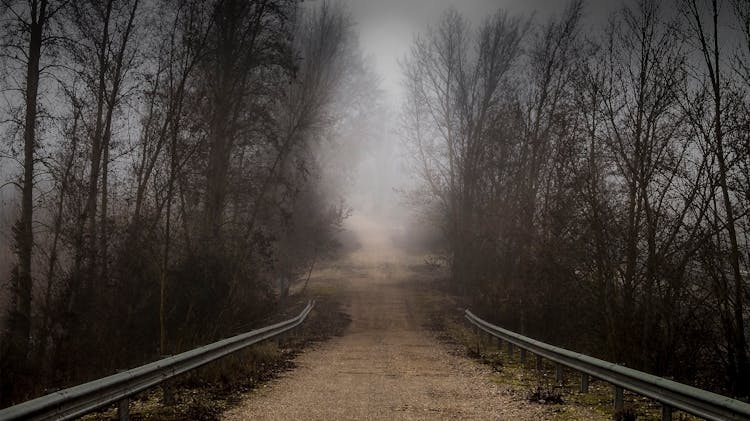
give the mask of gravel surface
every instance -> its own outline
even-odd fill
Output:
[[[342,336],[335,338],[301,354],[295,360],[298,367],[250,394],[236,407],[223,415],[224,420],[262,419],[267,420],[310,420],[352,419],[371,420],[414,419],[469,419],[534,420],[555,418],[546,408],[511,396],[504,387],[490,382],[490,368],[463,357],[453,355],[424,329],[410,305],[409,295],[414,291],[407,285],[414,276],[406,262],[387,252],[370,252],[352,257],[346,264],[320,271],[311,281],[310,289],[333,290],[342,295],[352,322]]]

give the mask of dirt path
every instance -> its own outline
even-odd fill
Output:
[[[502,388],[490,382],[488,368],[464,358],[452,355],[424,329],[408,304],[410,291],[407,284],[413,277],[408,264],[387,251],[375,252],[371,249],[367,255],[355,256],[343,266],[322,271],[311,282],[310,288],[343,290],[352,322],[345,334],[299,356],[296,360],[298,368],[285,374],[267,387],[251,393],[239,406],[225,414],[225,420],[266,419],[270,420],[393,419],[547,419],[539,408],[511,398],[502,393]]]

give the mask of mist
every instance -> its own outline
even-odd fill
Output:
[[[343,314],[336,299],[358,303],[352,312],[369,321],[360,298],[384,288],[388,302],[419,306],[414,290],[450,303],[443,313],[469,307],[499,326],[578,352],[741,399],[750,398],[750,160],[750,8],[741,0],[606,1],[482,0],[211,0],[12,0],[0,5],[0,92],[0,405],[4,406],[207,344],[281,317],[308,300],[325,297],[323,314]],[[409,335],[424,339],[411,318],[407,322]]]
[[[377,100],[372,102],[375,124],[354,142],[355,147],[344,160],[353,164],[352,172],[344,194],[353,211],[345,226],[365,242],[372,236],[373,224],[386,233],[393,246],[419,250],[436,248],[440,230],[430,223],[431,213],[414,202],[412,192],[420,187],[415,175],[413,156],[404,143],[401,111],[404,101],[404,79],[402,62],[407,57],[415,39],[437,23],[441,15],[448,9],[454,9],[473,25],[478,25],[499,9],[527,19],[535,25],[540,25],[564,11],[565,2],[539,0],[531,1],[481,1],[439,0],[382,1],[350,0],[342,3],[352,16],[358,36],[359,45],[367,64],[377,78]],[[588,2],[584,7],[584,25],[594,29],[607,20],[608,16],[622,6],[618,1]],[[316,4],[312,1],[305,4]]]

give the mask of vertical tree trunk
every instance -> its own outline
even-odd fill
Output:
[[[251,45],[244,45],[244,35],[238,32],[241,26],[239,20],[245,17],[243,7],[236,1],[232,0],[221,3],[215,11],[216,29],[219,43],[216,47],[216,83],[211,99],[212,105],[210,127],[208,160],[206,172],[206,185],[202,231],[203,240],[213,244],[209,246],[217,251],[221,249],[221,232],[226,201],[227,187],[234,132],[233,114],[243,94],[241,81],[244,77],[237,73],[249,71],[249,69],[237,68],[243,55],[248,53],[242,48],[251,48]]]
[[[25,86],[25,107],[23,139],[24,143],[21,214],[14,231],[15,237],[15,250],[18,260],[16,269],[11,311],[8,328],[7,354],[3,357],[2,366],[3,375],[10,380],[2,383],[10,386],[16,381],[23,380],[23,372],[27,367],[30,348],[33,280],[32,276],[33,224],[34,159],[36,144],[36,127],[38,115],[38,95],[43,37],[47,16],[47,0],[30,0],[29,4],[30,12],[28,55]],[[5,401],[12,398],[13,389],[0,391],[0,400]]]
[[[722,315],[727,343],[727,367],[734,394],[743,397],[750,396],[750,358],[748,354],[745,332],[744,311],[745,290],[741,266],[740,247],[738,241],[735,214],[729,187],[729,175],[730,169],[727,164],[724,140],[724,125],[722,120],[723,94],[718,26],[719,6],[717,0],[711,0],[711,23],[710,34],[704,27],[701,11],[696,0],[692,0],[688,5],[690,17],[699,42],[699,49],[708,73],[713,104],[714,153],[718,164],[718,186],[721,193],[721,206],[725,214],[723,228],[717,223],[715,227],[718,245],[722,243],[720,232],[726,229],[730,247],[728,261],[734,284],[722,288],[725,292],[722,305],[726,314]],[[720,216],[716,215],[714,220],[719,221]]]
[[[44,359],[50,339],[55,315],[52,288],[57,268],[59,257],[60,240],[63,233],[64,213],[64,207],[68,192],[78,146],[78,123],[81,116],[80,109],[73,99],[74,116],[73,126],[71,132],[71,145],[68,157],[65,163],[64,170],[60,183],[60,192],[57,200],[55,217],[52,231],[53,237],[47,267],[47,284],[45,290],[43,322],[39,336],[40,343],[34,363],[40,366],[44,363]]]
[[[101,184],[101,201],[100,224],[100,242],[99,253],[101,257],[101,280],[106,281],[108,277],[108,233],[107,228],[108,200],[108,171],[109,157],[110,139],[109,126],[105,132],[103,142],[102,171]]]
[[[229,160],[231,156],[231,149],[230,134],[226,127],[229,123],[227,115],[230,111],[225,100],[219,99],[216,103],[216,109],[211,131],[211,145],[209,153],[206,180],[204,227],[203,235],[205,240],[212,242],[218,241],[220,237],[226,199]]]
[[[734,382],[735,394],[746,398],[750,393],[750,361],[748,354],[745,334],[744,311],[744,285],[740,262],[740,254],[736,228],[736,222],[728,185],[728,171],[724,147],[724,135],[722,117],[722,93],[718,33],[718,7],[717,0],[712,0],[713,35],[713,57],[711,58],[705,42],[703,42],[704,52],[712,83],[714,106],[714,125],[717,161],[719,166],[719,184],[722,195],[723,207],[726,214],[726,226],[730,244],[729,262],[734,280],[733,302],[733,325],[734,334],[730,341],[730,347],[734,348],[736,369]]]
[[[108,51],[110,34],[109,30],[113,1],[111,0],[107,3],[103,20],[102,41],[100,47],[98,59],[98,71],[97,104],[95,119],[94,131],[91,141],[91,153],[87,199],[79,229],[83,233],[88,232],[88,239],[84,238],[83,234],[80,234],[80,241],[75,271],[77,276],[81,277],[81,255],[89,257],[89,270],[95,269],[96,249],[93,245],[96,234],[96,222],[98,187],[101,166],[104,123],[103,118],[106,99],[106,71],[109,65]],[[87,223],[88,231],[84,228]]]

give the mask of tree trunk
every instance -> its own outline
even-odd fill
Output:
[[[733,378],[734,394],[746,398],[750,393],[750,365],[745,334],[744,311],[744,283],[741,269],[739,244],[737,239],[736,222],[728,185],[728,171],[724,147],[724,137],[722,117],[722,93],[718,35],[718,7],[717,0],[712,0],[713,47],[709,48],[701,29],[701,45],[708,70],[713,91],[714,113],[714,131],[717,161],[719,168],[719,185],[722,196],[722,204],[726,215],[726,227],[729,238],[730,248],[729,262],[734,280],[733,299],[733,335],[728,340],[730,349],[734,352],[735,373],[730,373]]]
[[[30,347],[33,278],[32,280],[33,226],[34,159],[36,144],[36,128],[38,109],[37,103],[40,73],[40,62],[44,32],[47,16],[47,0],[34,1],[29,1],[31,20],[29,27],[28,62],[27,60],[25,91],[24,142],[21,215],[14,230],[15,238],[15,247],[18,263],[14,274],[15,279],[10,316],[8,322],[8,333],[7,350],[2,362],[2,373],[9,381],[4,381],[2,385],[11,385],[15,382],[23,380],[23,372],[27,369]],[[0,390],[0,401],[7,401],[14,398],[11,390]]]

